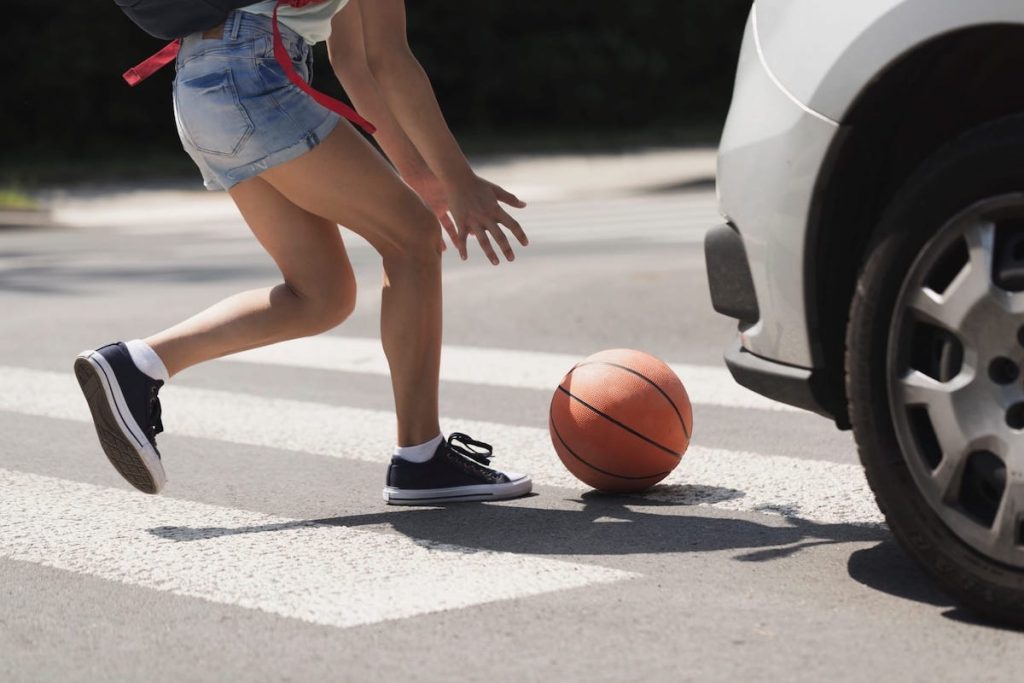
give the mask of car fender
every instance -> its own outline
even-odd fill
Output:
[[[843,122],[861,90],[902,55],[939,36],[962,29],[993,24],[1024,24],[1024,2],[1016,0],[859,0],[842,2],[817,0],[757,0],[753,9],[755,41],[762,61],[780,89],[800,105],[834,122]]]

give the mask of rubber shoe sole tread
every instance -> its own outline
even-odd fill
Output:
[[[152,467],[146,465],[146,457],[136,445],[131,435],[132,428],[117,411],[117,400],[114,391],[103,370],[92,357],[98,354],[86,351],[77,357],[74,364],[75,375],[89,407],[100,444],[109,461],[121,476],[138,490],[150,494],[159,493],[166,479],[158,458]],[[129,414],[127,419],[134,421]]]
[[[427,505],[462,502],[498,501],[516,498],[529,494],[532,490],[532,482],[529,477],[525,476],[513,481],[499,484],[483,484],[475,486],[462,486],[432,489],[405,489],[393,487],[385,487],[383,491],[384,502],[391,505]]]

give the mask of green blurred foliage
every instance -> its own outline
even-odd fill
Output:
[[[412,0],[408,4],[410,42],[432,80],[450,124],[457,133],[472,136],[534,134],[570,137],[583,131],[619,132],[717,124],[726,112],[741,35],[751,0],[520,0],[516,2],[488,0]],[[177,148],[170,96],[171,67],[132,90],[119,78],[123,70],[160,48],[161,43],[138,30],[111,1],[15,0],[7,2],[0,55],[4,86],[0,101],[0,167],[53,156],[72,161],[166,152]],[[317,48],[316,86],[340,94],[321,45]]]

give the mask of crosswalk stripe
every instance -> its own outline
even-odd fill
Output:
[[[237,208],[228,198],[216,197],[196,197],[194,193],[182,193],[175,201],[166,197],[159,200],[161,211],[154,215],[151,202],[140,200],[112,204],[107,201],[55,207],[53,219],[62,224],[83,228],[136,228],[143,233],[147,228],[139,224],[175,226],[203,223],[207,224],[228,223],[244,226]],[[549,219],[563,223],[577,223],[613,221],[625,225],[652,217],[657,220],[683,220],[687,218],[708,216],[713,219],[718,213],[714,193],[671,193],[662,195],[650,195],[534,203],[515,213],[527,221]]]
[[[323,625],[345,628],[632,578],[635,574],[608,568],[517,554],[480,550],[414,540],[404,536],[279,517],[165,497],[148,497],[132,492],[0,469],[0,556],[175,594],[261,611]]]
[[[542,234],[540,238],[535,238],[535,233],[530,233],[533,246],[548,244],[583,243],[593,244],[599,242],[612,242],[627,241],[631,243],[646,242],[683,245],[703,244],[706,229],[704,225],[699,230],[680,228],[676,227],[639,230],[628,234],[624,232],[563,231]]]
[[[882,519],[859,466],[705,447],[696,445],[691,447],[674,473],[649,497],[681,504],[701,504],[742,511],[776,513],[822,523],[878,524]],[[312,402],[261,397],[247,394],[170,385],[162,393],[165,426],[175,435],[221,440],[234,443],[384,464],[394,439],[394,415],[389,412],[336,406]],[[554,454],[547,429],[468,420],[446,419],[441,422],[446,432],[462,431],[495,445],[498,467],[529,473],[537,484],[583,491],[588,489],[567,472]],[[24,387],[0,391],[0,411],[90,422],[89,414],[72,374],[0,366],[0,387]],[[546,421],[546,405],[538,406],[538,421]],[[173,480],[173,455],[167,466]]]
[[[647,242],[689,244],[702,242],[706,229],[720,221],[713,193],[703,193],[696,198],[688,193],[550,203],[537,203],[517,212],[517,218],[524,226],[536,245],[576,242],[603,242],[626,239]],[[213,238],[230,235],[249,241],[258,249],[232,202],[204,200],[170,203],[155,217],[145,203],[133,201],[114,206],[86,204],[56,208],[55,217],[58,222],[76,227],[114,229],[126,234],[191,234]],[[369,244],[350,235],[349,249],[370,249]],[[220,253],[245,253],[237,248]]]
[[[581,352],[578,356],[551,353],[465,346],[445,345],[442,350],[441,379],[461,383],[554,391],[562,377],[590,351]],[[383,375],[390,373],[379,339],[321,336],[292,340],[239,353],[223,359],[228,362],[243,362]],[[797,409],[767,399],[738,385],[725,369],[699,365],[672,363],[671,367],[684,382],[691,401],[695,404],[788,411]]]

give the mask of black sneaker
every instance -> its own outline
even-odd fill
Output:
[[[492,447],[460,433],[452,433],[446,443],[441,443],[431,459],[423,463],[415,463],[393,456],[388,470],[386,484],[383,491],[384,499],[388,504],[423,505],[443,503],[510,499],[528,494],[533,487],[528,475],[500,472],[488,466],[492,455]]]
[[[74,364],[75,373],[89,406],[101,446],[113,466],[128,482],[141,491],[152,494],[158,493],[167,481],[156,444],[155,435],[163,431],[160,403],[157,394],[163,382],[149,377],[135,365],[125,344],[118,342],[78,354]]]

